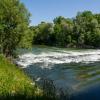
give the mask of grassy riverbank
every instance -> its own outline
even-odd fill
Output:
[[[24,100],[28,99],[28,100],[40,95],[40,91],[39,89],[31,79],[26,76],[28,75],[26,75],[18,68],[9,61],[2,55],[0,55],[0,100],[5,100],[3,99],[12,100],[16,100],[21,99],[19,100]]]

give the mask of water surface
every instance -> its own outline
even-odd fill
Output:
[[[22,66],[22,67],[25,71],[27,73],[37,81],[41,80],[42,78],[46,78],[54,81],[54,83],[58,88],[62,88],[65,91],[69,88],[70,93],[74,94],[78,94],[78,97],[74,96],[75,100],[79,100],[81,99],[76,99],[78,98],[84,96],[82,97],[86,97],[83,95],[88,95],[91,97],[92,97],[91,93],[93,94],[94,92],[94,96],[95,100],[100,100],[95,98],[97,98],[100,97],[98,94],[98,91],[100,91],[100,84],[99,86],[100,80],[100,50],[95,50],[89,49],[83,50],[65,49],[50,47],[34,47],[32,50],[28,51],[27,52],[20,55],[19,54],[19,58],[17,61],[18,64]],[[83,99],[80,100],[84,100],[87,98]],[[74,100],[73,98],[72,100]],[[89,100],[88,98],[87,100]],[[80,95],[82,96],[79,96]]]

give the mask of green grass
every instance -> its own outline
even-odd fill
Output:
[[[35,84],[28,76],[24,74],[24,72],[9,61],[2,55],[0,55],[0,100],[5,100],[3,99],[12,100],[26,100],[26,99],[30,100],[30,99],[34,100],[35,99],[31,99],[34,98],[39,97],[41,93],[41,91]]]

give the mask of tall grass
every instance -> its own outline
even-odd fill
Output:
[[[14,99],[18,100],[17,98],[25,98],[22,100],[28,99],[28,100],[34,97],[35,99],[36,97],[41,95],[40,91],[42,91],[36,86],[35,82],[34,82],[22,72],[22,70],[17,67],[9,61],[2,55],[0,55],[0,100],[5,100],[3,99],[11,100],[12,97],[13,99],[14,100],[16,100]]]

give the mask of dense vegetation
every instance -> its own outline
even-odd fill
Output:
[[[26,48],[33,47],[31,46],[35,44],[44,45],[56,46],[65,47],[69,47],[88,48],[99,48],[100,46],[100,14],[94,14],[90,11],[78,12],[75,18],[65,18],[61,16],[55,18],[52,23],[41,22],[39,25],[35,26],[29,26],[29,20],[30,14],[22,3],[18,0],[9,0],[11,1],[5,0],[0,0],[0,52],[6,55],[7,56],[11,56],[13,55],[15,50],[20,47]]]
[[[33,44],[37,44],[50,45],[64,47],[70,47],[87,48],[99,48],[100,46],[100,14],[94,14],[90,11],[85,11],[83,12],[79,12],[76,17],[71,19],[69,18],[65,18],[61,16],[55,18],[53,22],[54,23],[50,23],[40,22],[42,23],[37,26],[33,27],[32,28],[34,33]]]
[[[19,69],[9,61],[2,55],[0,55],[0,100],[5,100],[3,99],[11,100],[26,99],[24,100],[29,99],[30,99],[36,96],[39,96],[41,90],[37,87],[33,81],[29,78]]]
[[[22,38],[26,33],[28,29],[29,21],[29,15],[30,15],[27,10],[22,3],[21,4],[19,0],[0,0],[0,52],[6,55],[7,56],[12,56],[14,54],[14,50],[17,50],[15,49],[19,46],[18,45],[22,39]]]

